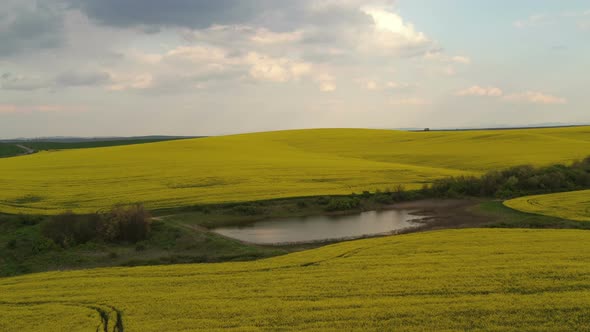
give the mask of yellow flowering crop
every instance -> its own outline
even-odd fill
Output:
[[[126,268],[109,268],[62,272],[52,272],[0,279],[0,331],[95,331],[103,322],[94,307],[107,312],[110,332],[119,321],[126,331],[302,331],[546,331],[590,331],[590,232],[577,230],[465,229],[429,232],[339,243],[321,248],[258,261],[211,264],[195,264]]]
[[[503,203],[508,207],[526,212],[558,217],[566,219],[584,221],[590,221],[590,190],[579,191],[540,195],[522,197],[510,200]]]
[[[114,147],[44,152],[19,157],[0,159],[0,212],[54,214],[69,210],[77,212],[89,212],[118,203],[144,202],[149,209],[182,206],[201,203],[213,203],[328,194],[347,194],[390,187],[401,184],[409,188],[416,188],[437,178],[455,175],[479,175],[488,170],[528,163],[538,165],[560,162],[565,163],[585,157],[590,149],[590,127],[572,128],[444,132],[407,132],[387,130],[341,129],[298,130],[237,135]]]

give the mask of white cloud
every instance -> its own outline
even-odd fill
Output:
[[[154,79],[153,75],[149,73],[133,74],[121,73],[113,72],[109,72],[111,79],[112,83],[106,88],[113,91],[136,90],[141,90],[149,88],[154,85]]]
[[[422,32],[416,30],[413,24],[405,22],[401,16],[395,13],[379,8],[365,7],[360,10],[368,15],[373,19],[374,25],[373,30],[369,32],[369,35],[361,37],[361,47],[366,51],[371,52],[375,50],[399,52],[406,51],[414,52],[418,50],[425,49],[432,45],[432,41]]]
[[[219,63],[224,62],[224,63],[228,62],[227,53],[224,49],[217,47],[198,45],[196,46],[180,46],[169,51],[161,58],[163,61],[178,60],[190,61],[195,64],[199,64],[215,62]],[[148,59],[150,57],[154,60],[158,58],[152,55],[148,55]]]
[[[264,80],[276,82],[284,82],[298,79],[311,72],[311,64],[304,62],[282,58],[276,58],[252,52],[246,56],[245,61],[251,66],[249,72],[252,78],[259,80]]]
[[[451,59],[453,62],[463,64],[469,64],[471,63],[471,59],[469,57],[463,56],[453,56]]]
[[[510,102],[524,103],[539,104],[544,104],[548,105],[555,104],[566,104],[567,100],[564,98],[542,93],[541,92],[527,91],[527,92],[512,94],[504,96],[503,100]]]
[[[316,81],[318,82],[320,91],[325,92],[333,92],[336,90],[336,86],[334,77],[330,75],[326,74],[321,74],[316,77]]]
[[[290,32],[280,33],[271,31],[267,29],[262,28],[257,30],[254,36],[250,37],[250,40],[256,43],[263,44],[267,44],[290,43],[297,42],[301,40],[303,36],[303,32],[301,30]]]
[[[481,87],[477,85],[458,91],[455,95],[462,96],[479,96],[498,97],[503,95],[503,91],[499,88],[495,87]]]
[[[45,104],[25,106],[12,104],[0,104],[0,113],[29,113],[33,112],[50,113],[75,112],[85,112],[87,111],[86,107],[76,106],[61,105]]]
[[[414,106],[418,106],[429,105],[432,103],[431,102],[421,98],[413,97],[411,98],[391,99],[389,102],[390,105],[399,105]]]
[[[471,64],[471,60],[469,57],[462,55],[449,56],[443,53],[442,49],[434,49],[427,52],[423,55],[423,58],[435,64],[431,67],[423,67],[433,74],[448,76],[454,76],[457,72],[455,68],[459,65],[467,65]]]
[[[454,67],[449,65],[442,68],[441,71],[444,75],[450,76],[454,76],[456,73],[455,69]]]
[[[539,92],[529,91],[518,93],[505,94],[500,88],[494,87],[483,87],[476,85],[456,92],[456,96],[479,96],[499,98],[506,102],[537,104],[544,104],[548,105],[555,104],[567,104],[567,99]]]
[[[575,22],[580,29],[583,29],[588,26],[588,21],[585,20],[590,16],[590,10],[585,11],[567,11],[558,13],[544,14],[539,14],[533,15],[525,19],[519,20],[514,22],[513,26],[517,28],[532,28],[547,25],[553,25],[559,23],[564,20],[568,20],[571,22]]]
[[[370,80],[365,83],[365,88],[368,90],[378,90],[379,88],[378,83],[372,80]]]
[[[255,51],[235,50],[226,46],[220,46],[200,43],[195,45],[180,45],[159,53],[150,53],[142,52],[136,49],[129,50],[124,53],[127,60],[131,60],[123,70],[113,69],[109,71],[112,77],[112,83],[108,89],[117,91],[128,90],[148,90],[160,93],[178,93],[197,89],[218,88],[221,81],[226,87],[230,82],[237,83],[252,80],[280,83],[299,80],[311,76],[313,68],[312,63],[294,58],[275,56]],[[134,71],[127,71],[130,67]]]
[[[356,81],[365,89],[373,91],[394,90],[400,90],[413,88],[417,86],[416,84],[402,83],[404,82],[387,81],[383,83],[378,80],[370,79],[360,79]]]
[[[385,37],[381,40],[386,45],[393,47],[399,46],[397,43],[412,44],[420,44],[429,41],[425,34],[415,30],[414,26],[410,23],[406,23],[398,14],[381,9],[373,8],[365,8],[361,10],[372,17],[375,24],[376,31],[379,33],[383,33],[385,34],[378,37]]]
[[[157,64],[161,62],[163,58],[162,54],[149,53],[145,53],[135,49],[132,49],[125,52],[125,56],[132,60],[142,64],[152,65]]]
[[[389,89],[401,90],[412,89],[419,87],[419,84],[413,83],[406,83],[402,82],[388,81],[385,85],[386,88]]]
[[[449,56],[443,53],[443,51],[439,49],[435,49],[429,51],[425,53],[423,57],[428,60],[437,61],[444,63],[470,64],[471,64],[471,59],[467,56],[461,55]]]

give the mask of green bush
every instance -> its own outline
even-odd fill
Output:
[[[250,204],[245,204],[241,205],[238,205],[231,208],[231,213],[239,215],[244,215],[249,216],[260,215],[264,213],[264,209],[262,207]]]
[[[146,239],[150,231],[151,223],[151,218],[149,214],[141,204],[137,204],[129,206],[118,206],[114,208],[100,219],[102,224],[109,225],[105,229],[106,233],[102,234],[103,238],[111,240],[116,240],[134,243]]]
[[[56,216],[42,225],[41,231],[44,236],[52,240],[58,245],[62,247],[69,247],[83,243],[84,243],[96,237],[98,222],[100,218],[97,214],[89,215],[77,215],[71,212],[67,212]]]
[[[62,247],[69,247],[85,243],[92,240],[99,240],[107,242],[128,242],[135,243],[147,238],[151,229],[151,217],[141,204],[127,206],[118,206],[105,213],[98,213],[87,215],[78,215],[71,212],[67,212],[57,216],[42,224],[41,231],[43,235]]]
[[[330,203],[330,198],[329,198],[325,196],[321,196],[317,198],[316,201],[318,205],[322,205],[322,206],[326,205]]]
[[[555,165],[547,167],[537,168],[527,165],[513,167],[499,171],[490,171],[479,178],[462,176],[445,178],[434,181],[430,187],[422,187],[421,194],[432,197],[448,197],[477,196],[507,198],[531,194],[539,194],[563,191],[569,191],[585,189],[590,187],[590,157],[581,161],[575,162],[571,166]]]
[[[332,198],[326,206],[325,209],[327,211],[343,211],[355,209],[359,208],[361,204],[361,202],[358,198],[354,197],[355,198]]]

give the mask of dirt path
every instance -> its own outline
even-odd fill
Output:
[[[35,153],[36,152],[35,150],[28,147],[20,144],[16,144],[16,146],[24,150],[26,152],[21,155],[26,155]]]

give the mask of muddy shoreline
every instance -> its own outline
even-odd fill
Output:
[[[469,199],[428,199],[423,200],[404,202],[393,204],[388,208],[401,209],[409,209],[416,210],[418,214],[428,216],[419,221],[422,225],[414,229],[407,232],[414,232],[430,230],[458,228],[479,227],[492,223],[496,220],[488,215],[484,215],[474,210],[483,200]]]

